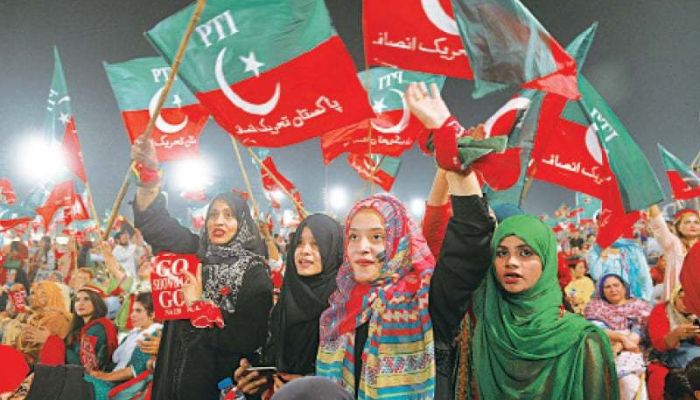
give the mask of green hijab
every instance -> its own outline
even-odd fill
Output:
[[[552,230],[533,215],[517,215],[505,219],[495,231],[491,245],[495,257],[497,247],[505,237],[515,235],[529,245],[542,261],[542,274],[535,286],[521,293],[511,294],[503,290],[495,275],[495,268],[491,268],[484,281],[475,294],[474,307],[476,318],[472,347],[472,365],[477,379],[480,399],[619,399],[614,362],[609,341],[604,333],[580,316],[567,312],[561,317],[562,295],[557,278],[557,242]]]

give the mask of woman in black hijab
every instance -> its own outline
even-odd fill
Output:
[[[233,374],[234,368],[242,357],[253,360],[265,342],[268,316],[272,305],[272,285],[265,262],[265,248],[246,202],[238,195],[227,193],[216,196],[209,206],[203,231],[198,236],[182,226],[166,211],[166,201],[159,189],[159,180],[144,182],[142,178],[134,205],[135,226],[142,232],[144,238],[153,248],[154,255],[163,250],[179,253],[197,253],[201,262],[201,299],[212,302],[221,312],[225,327],[196,328],[189,320],[166,321],[157,359],[152,400],[217,399],[219,394],[217,383]],[[150,170],[158,166],[151,140],[138,140],[132,149],[134,159]],[[145,175],[153,176],[152,171],[145,171]]]
[[[279,301],[273,308],[270,325],[270,338],[265,353],[265,365],[274,365],[278,372],[274,379],[277,387],[290,380],[301,376],[314,374],[319,340],[319,317],[328,306],[328,299],[336,287],[336,276],[343,259],[343,231],[340,224],[328,216],[321,214],[315,214],[304,219],[298,227],[288,248],[285,274]],[[245,361],[236,372],[239,378],[239,388],[247,393],[254,393],[266,382],[254,373],[245,374]]]

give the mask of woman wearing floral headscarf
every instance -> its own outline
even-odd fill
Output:
[[[257,363],[256,353],[263,345],[267,336],[268,315],[272,306],[272,285],[265,262],[265,248],[245,200],[235,193],[218,194],[209,205],[203,230],[198,236],[181,225],[167,213],[165,197],[160,193],[160,176],[153,141],[143,138],[137,140],[132,148],[132,155],[137,164],[140,180],[134,205],[135,226],[141,231],[146,242],[152,246],[154,254],[164,250],[179,253],[197,253],[201,263],[201,278],[189,275],[183,290],[186,302],[197,302],[221,313],[217,326],[204,327],[196,321],[182,320],[166,321],[157,357],[152,400],[214,399],[219,396],[218,381],[231,377],[242,356]]]
[[[420,232],[408,216],[405,207],[393,196],[381,193],[358,202],[349,213],[345,227],[345,260],[338,273],[336,292],[329,298],[330,306],[320,317],[320,343],[316,367],[317,375],[333,380],[360,399],[402,398],[407,399],[433,398],[435,373],[433,333],[428,308],[429,283],[434,267],[434,258]]]

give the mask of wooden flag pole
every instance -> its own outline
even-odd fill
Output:
[[[258,214],[260,211],[260,209],[253,193],[249,178],[245,169],[239,149],[236,140],[232,137],[230,137],[233,147],[234,151],[236,155],[241,172],[254,209]]]
[[[287,189],[279,180],[257,156],[249,147],[248,151],[251,156],[256,162],[260,167],[265,169],[275,182],[284,192],[291,200],[295,205],[296,208],[302,212],[302,218],[306,218],[308,216],[308,212],[293,196]]]
[[[101,230],[102,230],[101,226],[94,202],[94,197],[92,193],[91,188],[88,182],[86,182],[86,189],[89,199],[89,204],[90,212],[93,216],[94,221],[99,234],[101,235]]]
[[[191,36],[206,4],[206,0],[198,0],[188,26],[180,43],[171,67],[171,69],[164,87],[158,99],[158,101],[145,130],[142,134],[149,138],[162,108],[172,87],[173,83]],[[135,162],[132,160],[116,197],[111,211],[110,216],[102,236],[103,240],[107,240],[111,229],[113,225],[119,209],[128,189],[131,171],[135,166]]]

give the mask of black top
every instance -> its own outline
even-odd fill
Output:
[[[199,251],[203,266],[203,297],[210,299],[221,309],[225,328],[194,328],[188,320],[166,321],[157,359],[152,400],[162,400],[217,399],[218,395],[217,383],[224,378],[231,377],[241,358],[245,357],[256,363],[256,356],[266,339],[268,317],[272,304],[272,283],[263,257],[243,247],[258,231],[249,225],[249,219],[238,217],[239,224],[238,231],[231,243],[222,246],[208,245],[203,249],[200,242],[200,237],[182,226],[167,213],[165,199],[162,193],[147,209],[141,212],[134,208],[135,224],[156,253],[164,250],[179,253],[194,253]],[[227,295],[217,290],[225,285],[231,289]],[[248,211],[239,205],[236,213]],[[237,242],[237,237],[247,240]],[[259,248],[256,244],[250,248]]]
[[[495,223],[489,215],[486,199],[476,196],[451,196],[453,216],[449,221],[443,244],[431,282],[429,305],[435,338],[436,364],[436,399],[452,399],[454,394],[456,351],[454,340],[459,333],[461,323],[466,313],[471,306],[471,297],[483,280],[492,260],[490,245]]]
[[[288,249],[284,279],[279,301],[273,309],[270,325],[270,341],[266,349],[266,364],[274,364],[279,371],[303,375],[314,374],[319,342],[319,319],[322,312],[329,306],[328,298],[335,291],[337,272],[343,261],[343,230],[338,222],[323,214],[314,214],[304,219],[298,227]],[[305,227],[310,228],[319,251],[323,270],[317,275],[306,277],[297,274],[295,262],[295,252]]]

